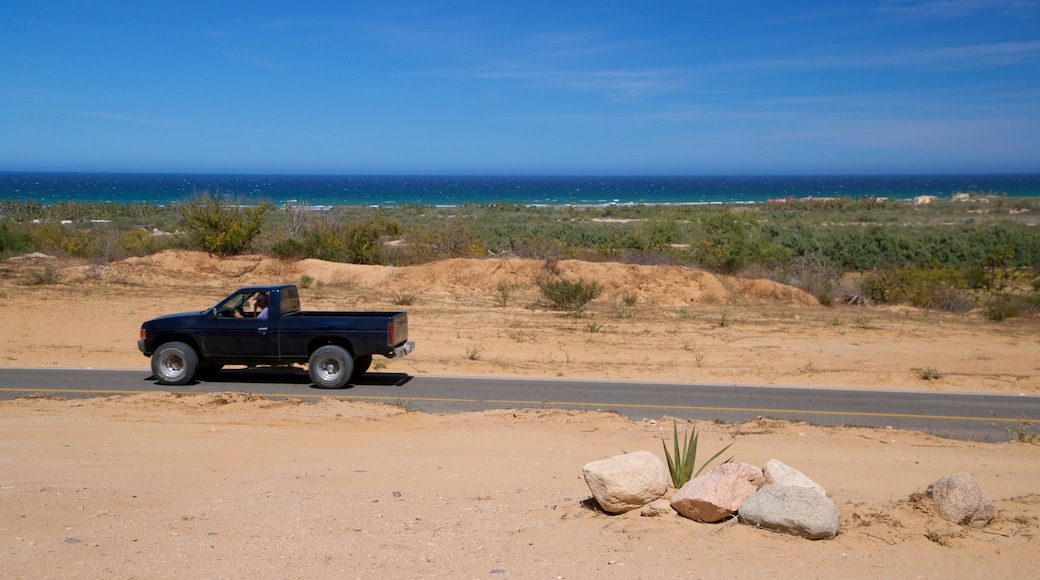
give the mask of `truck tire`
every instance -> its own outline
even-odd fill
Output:
[[[371,355],[365,355],[354,358],[354,369],[351,377],[351,381],[355,380],[366,373],[370,367],[373,359]]]
[[[200,361],[196,375],[198,377],[204,380],[208,380],[214,378],[219,371],[223,368],[224,364],[213,363],[206,361]]]
[[[193,379],[198,369],[198,356],[193,348],[183,342],[169,342],[159,347],[153,354],[151,358],[151,368],[154,376],[161,385],[185,385]]]
[[[318,348],[310,357],[308,363],[308,373],[310,378],[315,385],[322,388],[342,388],[348,385],[354,371],[354,360],[348,351],[341,347],[333,345],[328,345]]]

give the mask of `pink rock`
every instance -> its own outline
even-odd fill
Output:
[[[692,479],[676,492],[671,501],[671,505],[677,512],[690,519],[706,522],[717,522],[736,513],[742,503],[764,485],[764,477],[760,468],[747,463],[727,463],[719,466],[698,477]]]

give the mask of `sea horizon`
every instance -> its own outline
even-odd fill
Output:
[[[243,203],[268,201],[280,207],[289,204],[315,207],[338,206],[395,206],[402,205],[455,206],[471,203],[481,205],[504,203],[534,206],[592,206],[650,204],[741,204],[793,198],[874,197],[905,201],[923,195],[946,197],[962,192],[990,193],[1010,197],[1040,197],[1040,173],[998,174],[788,175],[633,175],[629,176],[561,175],[532,176],[486,175],[355,175],[215,173],[157,173],[0,171],[0,199],[49,205],[63,202],[166,205],[182,202],[201,192],[230,196]]]

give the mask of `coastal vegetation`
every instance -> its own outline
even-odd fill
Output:
[[[1040,199],[973,192],[922,204],[873,198],[793,199],[758,204],[558,206],[529,206],[507,203],[469,204],[447,207],[418,205],[310,208],[217,196],[204,192],[171,207],[134,204],[0,202],[0,257],[34,251],[85,258],[101,262],[154,253],[169,248],[199,249],[217,255],[260,253],[288,259],[310,258],[362,264],[410,265],[458,257],[515,256],[553,261],[563,259],[691,266],[726,274],[769,278],[805,289],[827,305],[839,300],[865,300],[961,312],[980,307],[990,319],[1001,320],[1040,311]],[[548,279],[544,282],[560,286],[574,282]]]

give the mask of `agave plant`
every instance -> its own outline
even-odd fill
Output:
[[[692,478],[700,474],[710,463],[716,459],[733,444],[728,444],[703,463],[694,474],[694,467],[696,462],[698,435],[695,428],[690,432],[684,432],[681,446],[676,423],[673,419],[673,439],[674,457],[670,454],[666,443],[662,439],[662,444],[664,449],[673,486],[677,489],[681,487]],[[731,456],[722,463],[728,463],[732,460]]]

